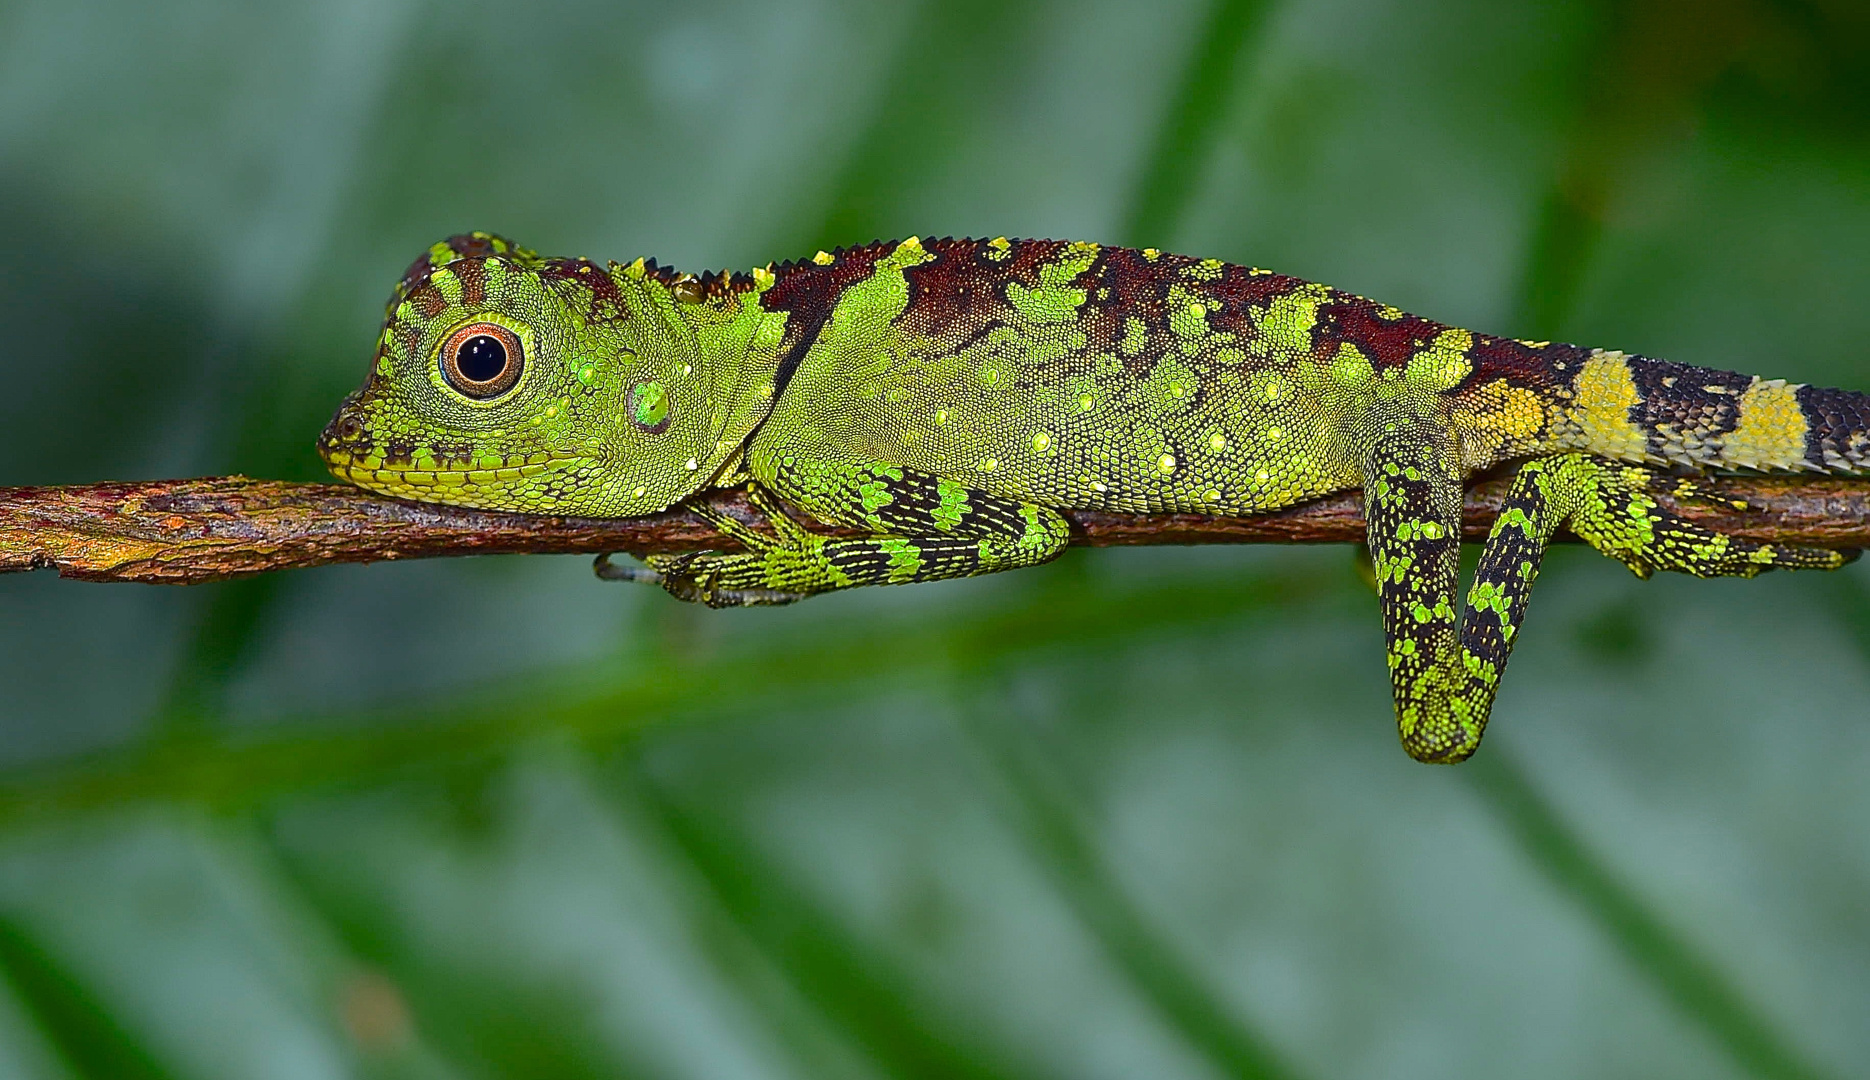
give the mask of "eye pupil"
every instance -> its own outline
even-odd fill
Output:
[[[489,382],[499,377],[507,369],[508,355],[505,345],[498,339],[488,334],[480,334],[472,337],[462,344],[457,355],[457,365],[462,377],[473,382]]]

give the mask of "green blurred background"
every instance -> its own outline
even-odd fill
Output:
[[[185,590],[0,577],[0,1076],[29,1078],[1712,1077],[1870,1077],[1870,573],[1644,583],[1584,550],[1554,553],[1479,759],[1456,770],[1411,764],[1394,740],[1374,603],[1342,547],[1090,550],[1005,578],[830,596],[789,610],[712,612],[592,579],[585,558],[518,557],[337,567]],[[1314,277],[1454,324],[1870,389],[1870,15],[1858,0],[1421,0],[1020,0],[635,3],[337,0],[321,4],[0,2],[0,485],[224,473],[319,479],[311,439],[364,370],[387,289],[412,256],[451,231],[492,228],[546,252],[739,268],[881,236],[1011,234],[1148,244]]]

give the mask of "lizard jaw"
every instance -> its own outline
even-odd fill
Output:
[[[524,459],[496,467],[422,469],[403,465],[389,465],[372,456],[353,457],[349,452],[329,449],[324,456],[330,471],[339,478],[372,491],[417,501],[472,505],[511,501],[509,496],[503,500],[501,488],[553,472],[561,472],[589,463],[583,455],[559,453],[536,453]]]

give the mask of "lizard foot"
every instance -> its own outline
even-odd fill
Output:
[[[651,555],[644,572],[653,575],[665,590],[678,599],[705,604],[713,608],[783,605],[803,599],[812,593],[778,587],[770,580],[771,570],[765,555],[741,553],[691,552],[673,555]]]
[[[1647,467],[1623,464],[1574,453],[1531,462],[1525,468],[1545,471],[1574,506],[1568,522],[1573,532],[1603,553],[1619,560],[1641,579],[1661,569],[1705,577],[1730,576],[1751,577],[1771,569],[1833,569],[1855,559],[1855,554],[1820,548],[1760,542],[1713,531],[1662,507],[1655,496],[1664,492],[1681,499],[1745,508],[1745,502],[1727,499],[1691,478],[1670,477]]]
[[[654,557],[669,560],[662,568],[612,563],[610,553],[598,555],[594,563],[595,575],[603,580],[641,583],[659,586],[683,601],[704,603],[714,608],[792,603],[809,595],[761,587],[722,588],[713,580],[717,575],[691,566],[707,553],[691,553],[679,556]]]

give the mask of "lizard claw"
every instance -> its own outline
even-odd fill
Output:
[[[654,568],[646,566],[620,565],[612,563],[610,553],[597,555],[593,565],[594,572],[599,579],[607,581],[622,581],[661,585],[665,582],[664,575]]]

